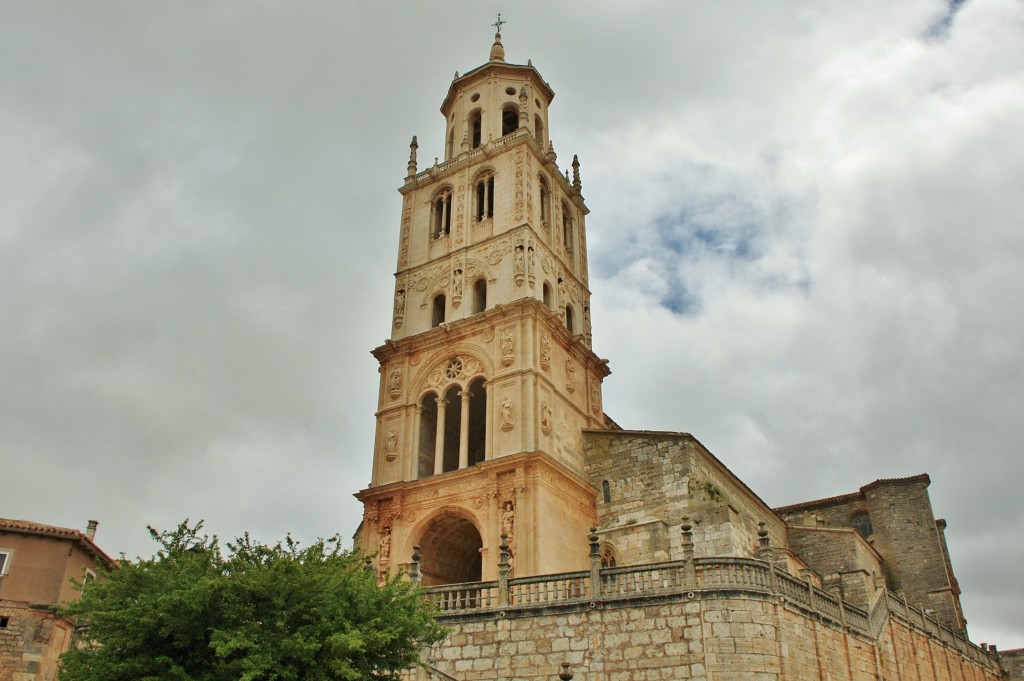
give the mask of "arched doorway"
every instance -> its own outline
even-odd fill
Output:
[[[455,515],[444,515],[430,524],[419,541],[421,557],[420,567],[423,585],[449,584],[482,581],[482,539],[475,525],[469,519]]]

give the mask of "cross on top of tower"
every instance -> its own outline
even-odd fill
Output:
[[[499,36],[501,32],[501,28],[506,22],[501,19],[501,16],[499,12],[497,20],[492,26],[496,27],[496,32]]]

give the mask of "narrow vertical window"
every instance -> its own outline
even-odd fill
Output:
[[[475,149],[481,145],[482,135],[482,119],[480,110],[477,110],[470,114],[469,124],[471,141],[471,147]]]
[[[10,553],[5,551],[0,551],[0,576],[6,575],[8,570]]]
[[[481,278],[475,281],[473,285],[472,313],[477,314],[485,311],[487,302],[486,300],[487,294],[487,284],[485,279]]]
[[[865,538],[870,537],[873,533],[873,525],[869,514],[865,512],[858,512],[851,517],[851,522],[856,530],[858,532]]]
[[[445,321],[446,307],[446,300],[444,294],[439,294],[433,299],[432,316],[432,328],[435,328]]]
[[[432,204],[432,235],[435,239],[449,234],[451,223],[451,211],[452,195],[450,189],[446,189],[437,195]]]
[[[548,228],[550,219],[550,193],[547,182],[542,175],[539,179],[539,188],[540,220],[543,227]]]
[[[568,206],[564,201],[562,204],[562,237],[564,246],[567,252],[571,253],[573,249],[573,220]]]
[[[537,142],[542,144],[544,140],[544,126],[540,115],[535,115],[535,128],[534,135]]]
[[[550,310],[553,304],[552,299],[552,289],[549,283],[545,281],[543,284],[543,302],[546,307]]]
[[[574,316],[573,310],[571,306],[567,305],[565,309],[565,315],[566,327],[572,335],[576,333],[575,325]]]
[[[610,484],[608,480],[604,480],[602,483],[603,498],[605,503],[611,503],[611,497]]]

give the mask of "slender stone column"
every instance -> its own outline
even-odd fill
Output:
[[[443,473],[444,456],[445,416],[447,401],[444,397],[436,397],[437,407],[437,417],[435,443],[434,474],[437,475]]]
[[[469,424],[469,412],[470,400],[472,393],[467,390],[457,393],[461,398],[460,431],[459,452],[459,468],[463,469],[468,467],[468,446]]]

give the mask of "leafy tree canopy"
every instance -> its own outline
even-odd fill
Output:
[[[256,542],[247,533],[222,551],[217,538],[201,534],[202,522],[190,527],[187,520],[172,531],[148,530],[162,548],[152,558],[125,561],[102,581],[90,583],[79,600],[66,607],[65,614],[89,625],[76,647],[64,655],[59,678],[63,681],[318,681],[397,678],[397,671],[417,663],[420,646],[443,639],[444,631],[434,621],[431,606],[422,599],[415,584],[395,576],[378,586],[376,574],[365,571],[362,557],[342,550],[338,536],[301,548],[290,536],[273,546]]]

